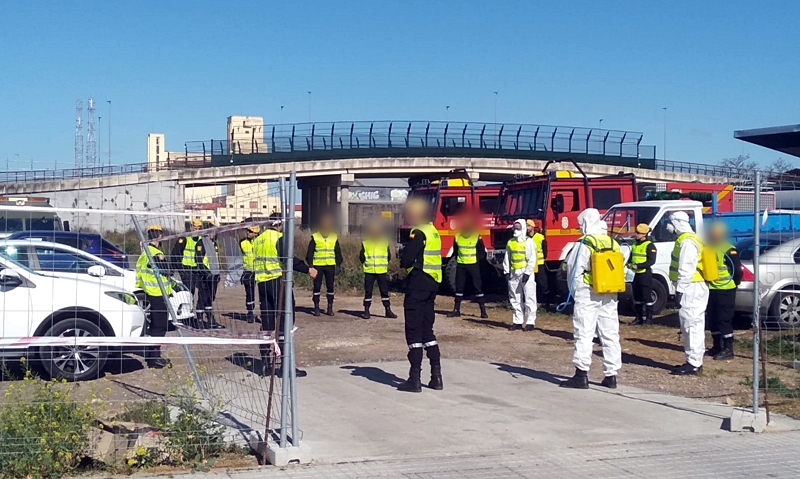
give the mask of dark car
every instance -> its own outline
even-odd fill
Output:
[[[122,268],[130,268],[128,255],[122,249],[108,241],[102,238],[101,234],[69,231],[18,231],[5,238],[9,240],[24,239],[32,238],[67,245],[81,250],[110,262],[113,264]]]

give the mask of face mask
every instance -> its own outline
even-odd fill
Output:
[[[525,230],[519,230],[515,229],[514,231],[514,235],[516,239],[521,239],[525,237],[526,235],[526,234]]]
[[[666,229],[669,234],[674,234],[676,230],[675,229],[674,225],[672,223],[668,223],[666,226]]]

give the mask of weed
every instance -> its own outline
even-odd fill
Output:
[[[781,359],[791,361],[800,359],[800,343],[798,343],[796,334],[778,334],[768,338],[763,341],[763,349],[766,359],[770,360]],[[737,341],[739,347],[748,350],[752,350],[753,342],[751,339],[742,339]]]
[[[800,388],[792,387],[788,386],[778,377],[771,376],[766,379],[762,377],[759,380],[759,388],[789,398],[795,399],[800,398]],[[742,382],[743,385],[752,386],[753,382],[752,378],[748,376]]]

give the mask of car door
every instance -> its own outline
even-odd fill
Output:
[[[71,279],[81,279],[94,281],[100,284],[107,284],[119,287],[124,287],[124,278],[122,274],[110,267],[105,265],[89,256],[81,253],[55,248],[45,245],[31,245],[32,253],[37,258],[38,270],[44,273],[52,273],[59,277]],[[97,265],[105,267],[106,274],[102,277],[88,275],[89,268]]]
[[[26,337],[30,335],[30,325],[32,304],[31,299],[31,283],[19,273],[0,261],[0,337],[7,338],[15,338]],[[17,277],[6,277],[3,271],[13,271]],[[22,278],[19,282],[16,278]]]

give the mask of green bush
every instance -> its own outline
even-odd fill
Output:
[[[43,478],[58,477],[74,473],[78,470],[83,458],[90,450],[89,431],[98,413],[94,394],[83,400],[72,399],[72,385],[56,382],[49,382],[36,378],[28,371],[21,382],[9,385],[0,412],[0,478]]]
[[[343,261],[342,270],[336,278],[336,291],[346,292],[360,291],[363,289],[364,275],[359,256],[361,249],[362,240],[360,236],[354,235],[339,236],[340,247],[342,251]],[[297,230],[295,234],[295,242],[294,255],[305,261],[309,243],[311,239],[311,233],[307,230]],[[400,268],[399,261],[396,257],[394,245],[391,245],[392,253],[392,259],[389,264],[389,272],[390,282],[396,286],[404,276],[404,272]],[[309,276],[302,274],[294,275],[295,284],[302,287],[311,287],[312,281]]]

